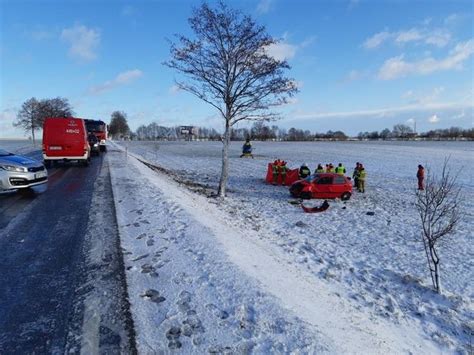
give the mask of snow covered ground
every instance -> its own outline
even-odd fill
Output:
[[[472,237],[474,189],[473,178],[474,144],[466,142],[438,142],[254,143],[256,159],[239,159],[241,143],[232,143],[229,196],[224,202],[206,196],[217,186],[220,169],[220,142],[122,142],[120,146],[130,154],[111,151],[108,155],[112,176],[132,307],[140,350],[145,353],[159,349],[178,348],[185,352],[213,352],[253,350],[257,353],[279,352],[380,353],[468,353],[472,350],[474,278]],[[443,296],[432,292],[423,249],[418,239],[419,224],[414,202],[416,166],[420,163],[436,171],[448,155],[454,172],[460,169],[459,182],[463,188],[465,215],[458,229],[441,248]],[[267,163],[277,158],[286,159],[293,168],[306,161],[314,169],[317,163],[343,163],[350,172],[356,161],[363,162],[368,172],[367,194],[355,194],[349,202],[333,201],[323,214],[304,214],[300,207],[288,203],[288,188],[264,184]],[[155,164],[159,168],[154,172],[133,157]]]
[[[24,155],[38,160],[42,160],[41,147],[41,140],[36,141],[35,145],[33,145],[32,141],[28,140],[24,140],[16,139],[18,140],[4,139],[0,139],[0,148],[9,152],[19,155]]]

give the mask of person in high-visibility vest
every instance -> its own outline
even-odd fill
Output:
[[[278,159],[274,161],[272,165],[273,183],[273,185],[275,185],[277,184],[279,169],[280,163],[281,163],[279,159]]]
[[[317,169],[316,167],[315,173],[324,173],[325,171],[321,164],[318,164]]]
[[[282,178],[282,185],[286,185],[286,178],[287,168],[286,164],[288,164],[284,161],[283,160],[279,166],[279,168],[280,174]]]
[[[339,163],[337,167],[335,168],[335,172],[338,174],[343,176],[346,172],[346,170],[344,166],[343,167],[342,163]]]
[[[303,163],[300,168],[299,171],[299,176],[301,179],[305,179],[307,177],[311,174],[311,172],[307,164],[305,163]]]
[[[250,138],[247,138],[244,144],[243,145],[242,149],[242,153],[240,156],[240,157],[244,157],[248,156],[253,158],[252,151],[252,145],[250,142]]]
[[[360,172],[360,163],[358,162],[356,162],[356,165],[353,171],[353,173],[352,177],[354,181],[354,187],[358,189],[359,187],[359,183],[358,183]]]
[[[365,193],[365,182],[367,174],[365,168],[364,168],[361,163],[360,168],[358,181],[359,183],[359,192]]]
[[[334,167],[332,163],[331,162],[328,166],[328,168],[327,172],[330,173],[334,173],[335,171]]]

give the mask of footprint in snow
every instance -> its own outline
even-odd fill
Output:
[[[204,333],[204,328],[201,321],[198,317],[197,315],[191,315],[186,317],[183,321],[183,327],[184,325],[188,326],[191,330],[192,334],[203,333]]]
[[[134,262],[138,261],[145,258],[149,256],[149,254],[144,254],[142,255],[137,257],[131,260]]]
[[[207,304],[206,307],[213,315],[221,319],[226,319],[230,316],[229,315],[226,311],[221,310],[220,308],[213,304]]]
[[[154,240],[152,239],[148,239],[146,242],[147,246],[149,246],[149,247],[154,245]]]
[[[155,303],[160,303],[165,301],[166,299],[166,298],[160,295],[159,291],[158,291],[154,289],[147,289],[144,294],[140,295],[142,297]]]
[[[152,265],[148,264],[144,264],[140,267],[142,268],[141,273],[156,273],[155,270],[155,269]]]

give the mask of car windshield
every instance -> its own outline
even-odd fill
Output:
[[[9,152],[2,149],[0,149],[0,156],[11,156],[15,154]]]
[[[105,123],[101,121],[86,121],[86,126],[88,131],[93,132],[104,132],[105,130]]]
[[[305,180],[311,183],[312,182],[320,176],[317,174],[313,174],[305,178]]]

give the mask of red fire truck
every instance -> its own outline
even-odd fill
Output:
[[[92,133],[98,138],[101,152],[105,152],[106,150],[107,130],[107,124],[100,120],[96,120],[86,119],[83,121],[85,121],[87,132],[91,132]]]

